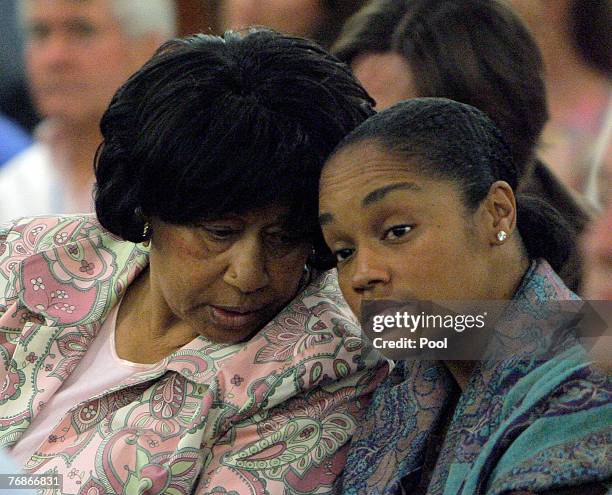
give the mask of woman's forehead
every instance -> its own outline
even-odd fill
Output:
[[[415,179],[421,176],[416,157],[403,157],[398,153],[391,150],[379,143],[368,141],[351,144],[335,153],[325,165],[321,178],[321,192],[330,187],[334,188],[359,182],[366,182],[374,180],[389,180],[410,178]]]

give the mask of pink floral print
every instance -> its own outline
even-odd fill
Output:
[[[370,350],[360,338],[357,325],[340,293],[334,271],[322,274],[249,342],[230,345],[213,343],[200,336],[148,370],[70,409],[24,466],[29,473],[63,473],[63,494],[253,494],[330,493],[344,464],[347,447],[373,389],[388,374],[388,364]],[[11,448],[87,352],[106,316],[148,262],[148,248],[120,240],[104,231],[92,216],[25,218],[0,231],[0,447]]]

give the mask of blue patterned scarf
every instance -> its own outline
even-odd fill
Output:
[[[513,306],[521,315],[506,315],[501,324],[506,335],[529,333],[538,343],[538,352],[527,348],[504,360],[483,360],[477,364],[465,389],[461,393],[446,368],[441,362],[406,361],[399,363],[392,374],[376,391],[361,431],[353,438],[343,475],[341,493],[374,495],[410,493],[425,493],[433,495],[501,494],[516,491],[538,491],[610,480],[612,476],[612,383],[609,377],[589,366],[586,353],[571,334],[550,331],[550,323],[556,314],[542,314],[546,302],[578,299],[564,285],[545,261],[538,261],[528,270],[513,300]],[[441,430],[443,434],[437,450],[435,441]]]

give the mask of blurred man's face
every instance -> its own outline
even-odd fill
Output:
[[[42,116],[54,118],[76,125],[97,123],[115,91],[136,68],[129,45],[130,41],[121,31],[119,23],[112,13],[109,0],[24,0],[26,32],[26,62],[31,89],[37,107]]]

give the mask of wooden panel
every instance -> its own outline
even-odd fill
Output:
[[[200,32],[211,34],[217,33],[216,23],[216,0],[176,0],[179,24],[179,34],[182,36]]]

